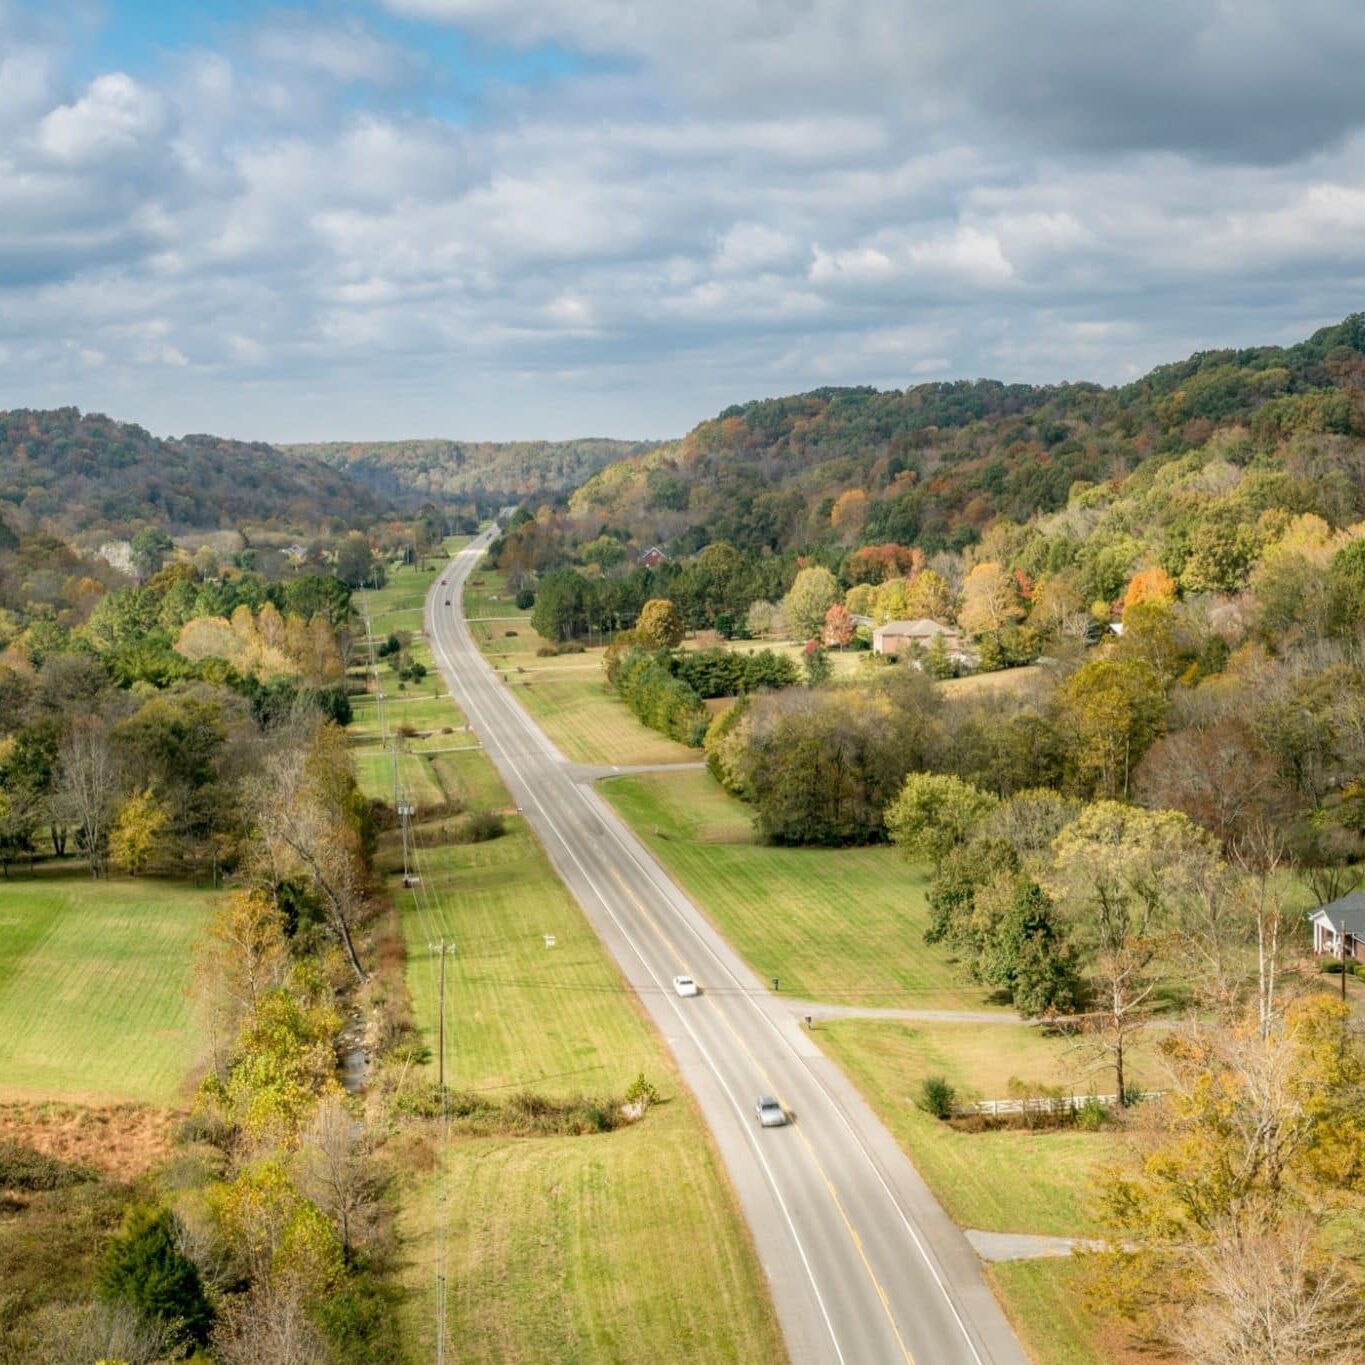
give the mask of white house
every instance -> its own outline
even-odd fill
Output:
[[[1354,961],[1365,961],[1365,892],[1355,891],[1316,909],[1310,918],[1313,928],[1315,953],[1339,959],[1343,956],[1343,935],[1345,956]]]

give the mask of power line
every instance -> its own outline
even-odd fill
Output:
[[[421,929],[431,948],[437,909],[428,903],[412,828],[417,806],[410,792],[400,784],[399,735],[389,727],[385,693],[380,680],[367,594],[362,591],[362,607],[365,621],[370,673],[374,688],[376,711],[382,744],[389,749],[394,805],[399,817],[404,863],[403,886],[413,892],[413,902]],[[441,963],[438,997],[439,1070],[442,1123],[435,1278],[435,1313],[436,1359],[439,1365],[444,1365],[446,1340],[446,1293],[449,1143],[449,1110],[444,1089],[445,1031],[445,938],[439,938]],[[429,971],[434,979],[435,968],[428,957]]]

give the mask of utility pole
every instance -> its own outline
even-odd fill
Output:
[[[441,939],[441,1004],[440,1025],[437,1030],[437,1043],[434,1048],[437,1053],[437,1066],[435,1066],[435,1083],[441,1094],[441,1109],[445,1111],[445,939]],[[1345,984],[1346,977],[1342,976],[1342,983]]]
[[[1338,937],[1340,952],[1341,976],[1341,984],[1340,988],[1342,1002],[1346,1001],[1346,933],[1345,918],[1338,929]]]
[[[403,886],[410,889],[420,880],[411,868],[415,860],[410,857],[414,838],[410,824],[417,811],[410,790],[404,788],[400,794],[396,786],[395,791],[396,808],[400,819],[400,826],[403,854]]]

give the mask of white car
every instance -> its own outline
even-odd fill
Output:
[[[756,1102],[756,1114],[762,1127],[786,1126],[788,1119],[786,1112],[776,1098],[769,1096],[761,1096]]]
[[[673,986],[677,994],[681,997],[692,997],[699,995],[699,989],[694,979],[686,975],[678,975],[673,978]]]

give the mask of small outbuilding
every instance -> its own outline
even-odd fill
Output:
[[[1348,960],[1365,962],[1365,892],[1354,891],[1315,910],[1310,918],[1313,928],[1315,954],[1340,959],[1344,956]]]

